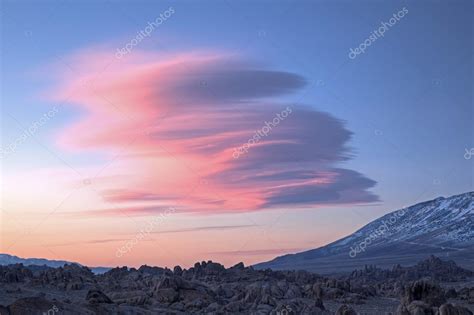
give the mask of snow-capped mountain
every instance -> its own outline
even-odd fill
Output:
[[[417,204],[413,206],[395,211],[373,221],[347,237],[322,247],[300,253],[282,256],[268,262],[257,264],[255,268],[290,269],[304,269],[324,273],[336,273],[362,267],[367,264],[374,264],[387,267],[397,263],[410,265],[432,254],[443,257],[447,257],[468,268],[474,269],[474,191],[446,198],[439,198]]]

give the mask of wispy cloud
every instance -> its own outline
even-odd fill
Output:
[[[220,231],[242,229],[258,227],[258,225],[248,224],[250,225],[231,225],[209,226],[204,226],[184,228],[168,230],[156,231],[149,233],[152,234],[165,234],[182,233],[195,232],[216,231]],[[92,245],[97,244],[111,243],[128,241],[128,238],[112,238],[110,239],[98,239],[75,242],[60,243],[49,245],[47,245],[53,247],[68,246],[75,245],[88,244]],[[144,239],[144,241],[153,241],[156,239],[150,238],[148,239]],[[120,235],[133,235],[128,233],[124,233]]]
[[[126,241],[128,239],[119,238],[117,239],[104,239],[90,240],[75,242],[60,243],[48,245],[48,246],[53,247],[67,246],[85,244],[99,244],[110,243]]]
[[[258,225],[223,225],[221,226],[206,226],[198,227],[186,228],[171,230],[158,231],[151,233],[154,234],[158,234],[177,233],[191,232],[206,231],[217,231],[230,230],[247,228],[258,227]]]
[[[206,254],[208,254],[213,255],[238,256],[241,257],[246,256],[273,255],[277,255],[282,254],[299,252],[303,250],[305,250],[301,248],[274,248],[270,249],[265,249],[249,250],[227,251],[210,252]]]

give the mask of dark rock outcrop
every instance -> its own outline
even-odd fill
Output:
[[[474,315],[471,311],[466,308],[461,306],[457,306],[450,304],[443,304],[439,309],[436,315]]]
[[[57,306],[53,302],[41,297],[28,297],[19,299],[12,304],[8,306],[8,310],[10,315],[20,315],[29,314],[34,315],[38,314],[39,315],[51,313],[51,310],[58,310]]]
[[[445,315],[472,315],[472,312],[468,309],[464,307],[447,303],[446,302],[446,293],[437,285],[431,282],[424,280],[420,280],[414,282],[405,288],[405,292],[401,300],[401,303],[397,311],[397,315]]]
[[[357,313],[349,306],[345,304],[344,304],[336,311],[335,315],[357,315]]]
[[[113,302],[109,297],[99,290],[95,289],[89,291],[87,294],[86,299],[90,304],[101,304],[103,303],[112,304]]]

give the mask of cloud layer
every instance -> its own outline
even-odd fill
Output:
[[[120,205],[120,211],[152,214],[167,206],[176,207],[179,211],[205,213],[250,211],[279,207],[311,207],[328,204],[343,204],[372,202],[379,199],[368,190],[375,185],[374,181],[355,171],[341,168],[339,164],[351,158],[351,152],[347,145],[353,135],[338,118],[308,106],[284,103],[277,98],[305,87],[305,79],[293,73],[278,71],[225,54],[209,53],[192,53],[163,57],[150,53],[135,52],[124,59],[110,63],[110,56],[100,52],[76,54],[70,61],[80,70],[71,75],[61,75],[62,82],[54,90],[54,96],[57,100],[66,98],[81,109],[80,118],[61,133],[59,140],[64,147],[77,150],[91,150],[115,157],[114,164],[100,182],[100,193],[104,201]],[[112,208],[96,211],[105,214],[116,213]]]

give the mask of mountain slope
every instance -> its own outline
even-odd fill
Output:
[[[65,261],[55,260],[51,260],[39,258],[21,258],[13,255],[5,254],[0,254],[0,265],[20,264],[18,263],[20,263],[26,266],[33,265],[41,266],[46,265],[46,266],[55,268],[64,266],[66,264],[72,264],[71,262]]]
[[[0,254],[0,266],[5,265],[22,264],[25,266],[45,266],[53,268],[63,267],[65,265],[76,264],[80,266],[80,264],[73,262],[58,260],[51,260],[40,258],[21,258],[13,255],[5,254]],[[97,274],[103,273],[111,269],[106,267],[90,267],[91,271]]]
[[[349,271],[370,264],[387,267],[397,264],[410,265],[432,254],[443,257],[448,257],[462,266],[474,270],[474,191],[446,198],[439,198],[395,211],[373,221],[347,237],[322,247],[300,253],[278,257],[271,261],[254,265],[257,269],[270,268],[278,270],[287,269],[303,269],[323,273],[335,273]]]

